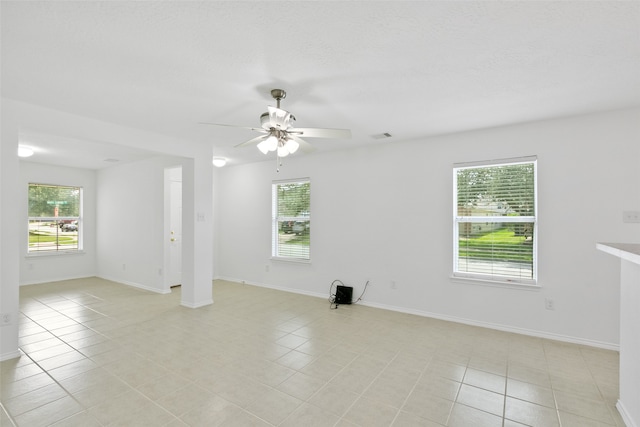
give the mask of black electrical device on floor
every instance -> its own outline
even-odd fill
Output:
[[[334,303],[338,305],[351,304],[352,302],[353,287],[347,286],[337,285]]]

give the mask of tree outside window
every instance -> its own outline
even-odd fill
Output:
[[[536,163],[535,158],[524,159],[468,165],[455,165],[454,170],[454,188],[456,204],[454,211],[454,277],[462,277],[511,283],[536,284],[536,250],[537,246],[536,231]]]
[[[310,236],[311,232],[310,193],[310,182],[307,178],[299,180],[275,182],[272,187],[272,257],[294,260],[310,260]]]

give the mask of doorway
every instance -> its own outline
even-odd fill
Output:
[[[168,243],[165,262],[165,289],[181,285],[182,281],[182,166],[165,168],[165,208],[166,216],[165,225],[166,234],[165,238]]]

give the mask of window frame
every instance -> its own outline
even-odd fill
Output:
[[[311,181],[309,177],[300,178],[281,180],[276,180],[272,181],[272,219],[271,260],[294,262],[305,263],[311,263]],[[309,221],[309,237],[308,256],[307,258],[295,256],[284,256],[279,254],[280,250],[279,231],[280,233],[279,223],[282,221]],[[309,205],[305,215],[291,216],[278,216],[279,207],[278,194],[279,185],[294,183],[302,184],[309,183]]]
[[[82,186],[72,185],[54,184],[35,182],[29,182],[27,186],[27,256],[31,257],[44,256],[51,256],[75,254],[84,253],[83,242],[83,215],[84,189]],[[30,197],[29,193],[32,186],[55,187],[77,189],[79,193],[78,198],[78,216],[30,216]],[[59,230],[61,225],[59,221],[76,221],[77,227],[77,242],[76,247],[71,247],[61,246],[57,242],[54,249],[32,249],[30,242],[30,231],[32,221],[52,222],[56,223],[56,229]],[[56,243],[60,236],[56,233]]]
[[[539,288],[538,276],[538,187],[537,156],[526,156],[522,157],[459,163],[453,165],[453,258],[451,278],[456,281],[472,282],[480,284],[488,284],[501,286],[512,286],[523,289]],[[531,278],[513,276],[485,274],[477,272],[459,271],[459,253],[460,223],[532,223],[533,227],[532,236],[532,245]],[[485,168],[515,165],[520,164],[533,164],[533,215],[527,216],[467,216],[459,215],[458,204],[457,171],[462,169]]]

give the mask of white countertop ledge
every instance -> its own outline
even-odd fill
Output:
[[[610,254],[616,256],[620,258],[634,263],[640,265],[640,244],[624,243],[597,243],[596,246],[597,249]]]

